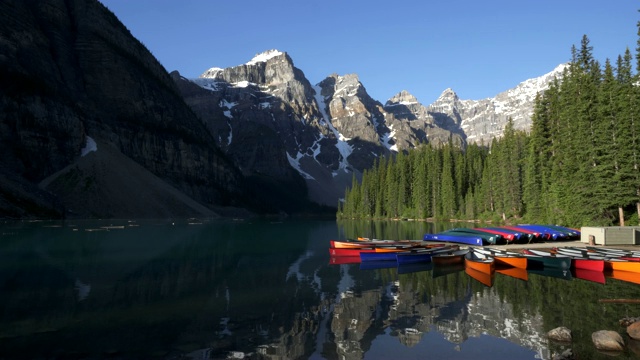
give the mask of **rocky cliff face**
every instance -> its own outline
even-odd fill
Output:
[[[92,175],[65,172],[57,173],[79,160],[89,136],[102,145],[97,152],[107,147],[140,165],[142,169],[182,193],[184,199],[191,198],[211,209],[221,206],[243,206],[244,190],[242,177],[215,145],[210,134],[184,101],[168,73],[140,42],[135,39],[110,11],[96,1],[64,0],[30,1],[7,0],[0,3],[0,112],[0,151],[3,155],[2,177],[35,189],[35,185],[54,174],[60,177],[56,190],[40,185],[40,192],[58,200],[53,202],[46,200],[35,190],[16,191],[9,181],[3,181],[1,216],[11,217],[63,215],[71,204],[65,200],[89,190],[92,186],[67,179],[85,179],[104,174],[115,174],[125,181],[129,175],[114,157],[104,161]],[[102,212],[118,194],[111,191],[102,193],[93,189],[90,195],[96,200],[89,208],[74,209],[79,216],[118,216]],[[119,204],[118,209],[131,204],[143,204],[150,199],[136,197]],[[44,199],[25,210],[20,201],[33,198]],[[161,186],[149,195],[156,199],[165,197]],[[157,216],[152,208],[138,216]],[[56,182],[49,178],[48,185]],[[195,210],[192,215],[202,215]]]
[[[190,80],[174,76],[186,100],[205,122],[210,130],[215,133],[218,144],[241,169],[246,176],[264,176],[281,181],[292,178],[292,171],[304,179],[310,198],[317,203],[334,206],[355,173],[372,166],[375,158],[389,153],[389,149],[381,144],[380,130],[388,131],[384,126],[382,105],[370,98],[356,76],[331,76],[313,88],[308,81],[286,53],[273,50],[259,55],[245,64],[226,69],[212,68],[204,72],[201,78]],[[197,84],[209,94],[195,90],[191,84]]]

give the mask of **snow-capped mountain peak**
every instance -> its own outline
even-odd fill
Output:
[[[265,62],[274,57],[279,56],[285,54],[279,50],[273,49],[258,54],[253,57],[250,61],[245,64],[248,65],[254,65],[260,62]]]

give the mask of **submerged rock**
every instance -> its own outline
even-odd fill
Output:
[[[627,332],[629,336],[633,339],[638,340],[640,340],[640,322],[635,322],[627,326]]]
[[[601,351],[624,351],[624,341],[620,334],[614,331],[604,330],[593,332],[592,336],[592,340],[596,348]]]
[[[553,341],[565,343],[570,343],[572,340],[572,335],[571,330],[565,327],[557,327],[557,328],[550,330],[547,334],[548,339],[552,340]]]

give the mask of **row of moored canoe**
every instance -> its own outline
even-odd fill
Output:
[[[565,227],[552,225],[522,224],[523,225],[509,226],[466,228],[456,228],[432,234],[428,233],[424,235],[423,240],[427,241],[448,242],[461,243],[474,246],[489,245],[495,245],[517,243],[527,243],[549,241],[575,240],[580,238],[581,234],[579,230]]]
[[[357,257],[360,262],[379,261],[395,261],[399,265],[403,264],[432,262],[437,265],[442,264],[465,263],[465,265],[480,271],[491,272],[497,267],[511,267],[527,269],[534,269],[549,268],[562,270],[577,269],[601,272],[607,270],[623,271],[636,273],[640,273],[640,251],[594,247],[559,247],[546,251],[531,249],[523,249],[519,252],[485,247],[469,247],[461,250],[457,244],[435,243],[426,243],[419,241],[363,241],[353,242],[332,240],[329,251],[332,257]]]

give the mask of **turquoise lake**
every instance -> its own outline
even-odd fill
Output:
[[[425,232],[434,232],[461,225],[418,222],[337,222],[333,220],[145,220],[0,222],[0,359],[475,359],[547,359],[570,348],[581,359],[607,359],[611,356],[595,351],[590,335],[597,330],[616,330],[627,340],[627,349],[615,358],[638,358],[640,345],[630,340],[619,321],[623,317],[640,316],[640,304],[602,303],[602,299],[640,299],[640,284],[608,277],[586,277],[573,273],[497,273],[489,279],[478,279],[461,268],[437,268],[428,265],[400,270],[394,266],[368,269],[356,263],[342,264],[328,255],[329,240],[363,236],[388,239],[420,239]],[[558,344],[546,341],[546,332],[561,325],[573,330],[573,344]]]

